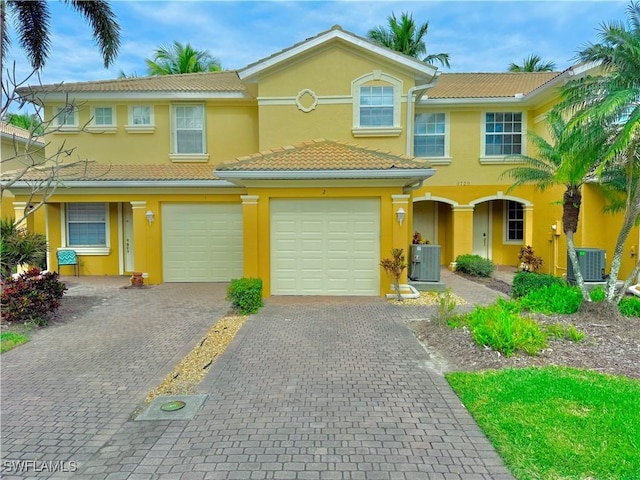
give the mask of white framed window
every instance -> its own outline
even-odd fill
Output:
[[[172,107],[172,154],[171,158],[175,161],[205,161],[209,158],[206,154],[205,121],[203,104],[174,104]]]
[[[390,86],[364,86],[360,88],[360,127],[392,127],[394,123],[393,121],[394,105],[394,87]]]
[[[75,249],[79,253],[84,254],[105,255],[109,253],[109,217],[108,204],[104,203],[67,203],[63,216],[64,231],[63,246]]]
[[[68,105],[62,106],[55,107],[54,112],[54,126],[63,129],[77,129],[79,124],[78,119],[78,112],[77,108],[72,105]]]
[[[125,128],[130,133],[151,133],[155,131],[154,116],[154,110],[152,105],[130,105],[128,109],[128,123]]]
[[[521,112],[486,112],[484,126],[485,134],[485,142],[484,155],[488,157],[493,156],[504,156],[522,154],[523,134],[523,117]]]
[[[414,126],[414,157],[434,157],[439,158],[447,156],[447,119],[445,113],[419,113],[415,115]]]
[[[521,203],[515,201],[507,200],[504,205],[504,219],[505,243],[522,243],[524,236],[524,209]]]
[[[91,132],[102,133],[116,133],[116,114],[114,106],[91,106],[91,120],[86,129]]]
[[[400,118],[402,86],[402,81],[381,71],[377,70],[371,73],[362,76],[352,82],[353,114],[353,124],[352,133],[354,137],[369,136],[399,136],[402,132]]]

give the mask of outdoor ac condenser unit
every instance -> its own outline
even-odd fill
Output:
[[[428,245],[411,245],[411,256],[409,264],[409,279],[415,281],[436,282],[440,282],[440,245]]]
[[[576,252],[582,275],[585,282],[599,282],[603,281],[605,269],[605,251],[601,249],[591,248],[576,248]],[[567,279],[570,281],[575,281],[575,276],[573,267],[568,252],[567,255]]]

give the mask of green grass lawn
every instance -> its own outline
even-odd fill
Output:
[[[0,353],[3,353],[17,346],[25,343],[29,341],[29,337],[25,334],[14,332],[4,332],[0,334]]]
[[[554,367],[546,367],[469,373],[461,372],[448,374],[447,379],[460,398],[497,449],[507,465],[518,480],[580,480],[593,479],[640,480],[640,381],[599,374],[591,371]]]

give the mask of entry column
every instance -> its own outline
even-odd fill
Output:
[[[399,248],[403,250],[406,258],[408,259],[410,254],[408,250],[409,238],[409,232],[408,228],[409,222],[409,201],[410,195],[406,194],[392,195],[392,223],[393,227],[392,232],[392,245],[394,249]],[[400,279],[400,284],[406,284],[408,279],[407,276],[407,269],[405,269]],[[384,254],[383,258],[390,256],[390,252]]]
[[[524,246],[533,245],[533,205],[523,205],[524,225],[523,240],[524,238]]]
[[[147,201],[131,201],[133,218],[134,256],[134,272],[142,272],[146,282],[148,282],[147,244],[147,238],[148,234],[147,229],[150,228],[146,215]]]
[[[244,264],[243,269],[245,277],[255,278],[259,278],[258,257],[258,204],[259,196],[255,195],[241,195],[243,219],[243,252]]]
[[[459,205],[452,207],[453,227],[452,250],[453,262],[460,255],[467,254],[471,254],[473,250],[473,215],[474,207],[470,205]]]

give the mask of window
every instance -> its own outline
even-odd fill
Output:
[[[67,246],[72,247],[107,247],[107,205],[103,203],[69,203],[66,208]]]
[[[55,124],[60,127],[77,127],[78,124],[77,119],[77,110],[71,105],[61,107],[56,107],[55,112]]]
[[[494,112],[485,114],[485,156],[498,156],[522,154],[522,113],[518,112]]]
[[[112,126],[116,123],[114,121],[113,108],[111,107],[94,107],[93,112],[93,124],[96,126]]]
[[[414,129],[414,156],[419,157],[445,157],[445,113],[421,113],[416,115]]]
[[[204,122],[204,109],[203,105],[173,105],[173,153],[178,154],[205,154]]]
[[[365,127],[390,127],[394,125],[394,88],[390,86],[365,86],[360,88],[360,126]]]
[[[521,242],[524,237],[524,212],[522,204],[514,201],[506,201],[506,212],[505,219],[506,223],[505,227],[506,233],[506,242]]]
[[[130,109],[130,124],[137,126],[149,126],[153,124],[152,117],[152,111],[151,106],[131,106]]]

